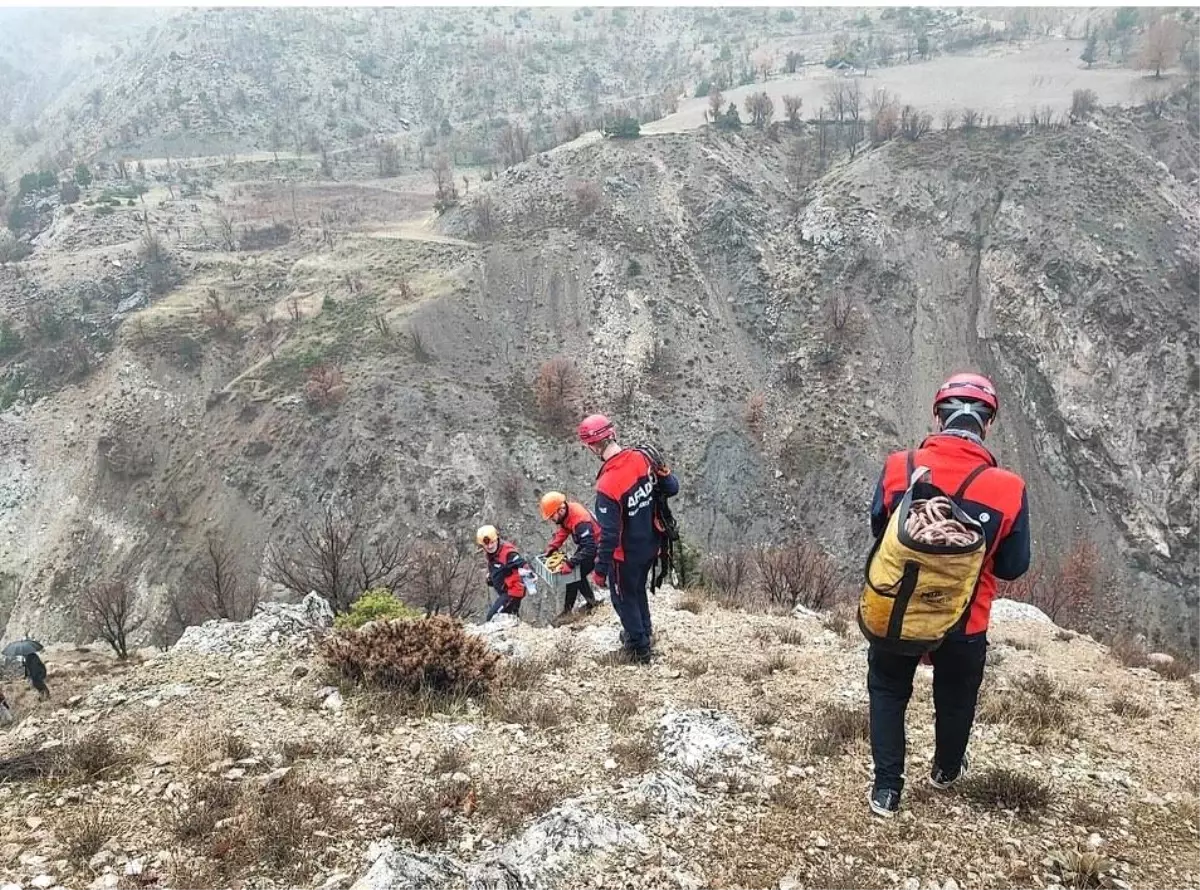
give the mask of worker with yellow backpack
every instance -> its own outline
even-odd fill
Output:
[[[598,524],[589,510],[578,502],[569,501],[561,491],[548,491],[540,498],[540,512],[543,519],[555,523],[558,527],[542,555],[549,570],[565,575],[578,571],[578,580],[568,583],[565,589],[563,609],[560,618],[571,613],[580,593],[585,601],[585,609],[590,612],[596,607],[597,601],[587,578],[594,568],[600,533]],[[562,549],[569,537],[575,543],[575,551],[569,557],[562,553]]]
[[[869,515],[874,542],[867,564],[857,623],[869,642],[867,683],[870,702],[870,733],[875,775],[868,802],[873,813],[889,818],[898,811],[905,778],[905,713],[919,661],[932,662],[935,712],[935,749],[928,780],[935,789],[947,789],[967,771],[966,751],[985,665],[990,611],[999,579],[1014,581],[1027,571],[1031,557],[1029,510],[1024,481],[1016,474],[1000,468],[984,442],[998,412],[998,397],[992,381],[978,374],[954,374],[938,389],[934,401],[935,432],[914,450],[893,452],[885,461]]]

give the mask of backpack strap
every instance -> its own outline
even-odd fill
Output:
[[[915,469],[915,453],[912,449],[906,452],[906,463],[905,484],[906,488],[911,484],[911,480]]]
[[[985,463],[978,466],[968,474],[954,494],[952,499],[957,500],[963,497],[970,486],[980,474],[993,466],[989,463]]]

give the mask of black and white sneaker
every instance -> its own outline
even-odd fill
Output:
[[[869,795],[869,805],[872,812],[879,816],[886,818],[893,818],[900,809],[900,792],[894,789],[873,789]]]
[[[969,762],[965,753],[962,762],[956,773],[951,774],[939,767],[935,760],[931,766],[930,785],[939,790],[947,790],[967,774]]]

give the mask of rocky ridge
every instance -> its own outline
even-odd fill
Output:
[[[16,701],[20,723],[0,736],[1,762],[20,752],[78,751],[79,740],[105,735],[121,748],[120,764],[99,776],[0,782],[0,867],[21,887],[120,887],[134,878],[157,887],[226,886],[238,877],[257,887],[384,888],[551,888],[568,881],[598,888],[1042,886],[1069,883],[1066,871],[1086,855],[1109,886],[1188,886],[1200,877],[1190,865],[1198,848],[1195,694],[1149,669],[1125,669],[1090,638],[1061,630],[1025,605],[999,602],[972,754],[973,773],[992,781],[936,796],[914,779],[899,820],[884,824],[865,811],[870,756],[860,735],[830,735],[832,716],[865,708],[863,644],[851,627],[843,637],[835,615],[734,613],[691,595],[668,591],[654,600],[661,656],[650,669],[614,665],[615,620],[609,611],[558,629],[503,622],[485,635],[519,659],[538,659],[542,673],[529,689],[505,691],[496,702],[422,716],[391,709],[385,699],[331,686],[311,648],[311,631],[328,620],[318,603],[264,610],[244,625],[207,625],[168,653],[147,653],[127,666],[53,647],[48,659],[57,700],[43,706],[25,694]],[[179,815],[222,788],[247,803],[308,784],[320,789],[324,819],[306,828],[298,872],[277,873],[261,853],[242,866],[231,849],[223,872],[209,836],[194,837]],[[932,741],[928,674],[922,670],[910,714],[910,774],[919,776]],[[78,853],[79,819],[86,812],[104,820],[106,834],[86,856]],[[1017,803],[996,772],[1042,784],[1044,800]],[[1030,710],[1034,690],[1056,710]]]

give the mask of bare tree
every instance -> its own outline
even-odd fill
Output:
[[[531,139],[529,133],[518,124],[509,123],[505,126],[498,136],[497,145],[502,163],[507,167],[525,161],[531,153]]]
[[[1075,121],[1087,120],[1095,110],[1099,100],[1094,90],[1075,90],[1070,96],[1070,120]]]
[[[1161,118],[1170,98],[1170,90],[1167,85],[1163,84],[1146,89],[1143,94],[1143,99],[1145,105],[1155,119]]]
[[[223,213],[218,213],[218,223],[223,245],[226,250],[231,252],[237,250],[237,241],[233,219],[229,216]]]
[[[852,133],[850,141],[851,152],[853,156],[856,144],[862,139],[861,120],[861,115],[864,103],[861,85],[859,79],[853,79],[844,86],[846,116],[851,120]]]
[[[381,140],[377,147],[377,163],[379,175],[383,177],[389,177],[397,175],[400,167],[398,150],[394,142],[390,140]]]
[[[1173,18],[1161,17],[1146,30],[1138,60],[1138,66],[1145,70],[1154,70],[1154,79],[1161,79],[1163,68],[1168,68],[1177,58],[1182,37],[1178,22]]]
[[[1034,129],[1048,129],[1053,126],[1055,114],[1052,107],[1048,105],[1033,108],[1031,115],[1031,123]]]
[[[458,203],[458,196],[453,169],[448,158],[444,153],[440,153],[435,159],[432,169],[436,187],[434,208],[439,214],[443,213],[451,207]]]
[[[799,605],[818,610],[831,607],[837,602],[845,587],[841,574],[831,557],[815,542],[801,537],[777,547],[758,547],[755,552],[755,566],[764,591],[772,604],[792,608]]]
[[[764,90],[763,92],[749,95],[745,101],[745,107],[748,114],[751,118],[751,122],[757,129],[764,129],[771,121],[774,114],[774,103]]]
[[[909,105],[905,105],[901,111],[900,118],[900,132],[908,140],[915,141],[929,132],[932,126],[932,116],[928,113],[923,113]]]
[[[278,165],[278,153],[283,144],[284,138],[284,131],[281,125],[277,122],[273,122],[269,134],[269,147],[272,153],[274,163]]]
[[[582,384],[578,370],[572,362],[564,357],[558,356],[544,363],[540,368],[534,384],[534,394],[539,411],[546,422],[557,430],[565,432],[570,430],[576,417],[582,392]]]
[[[400,592],[406,602],[425,610],[427,615],[446,614],[457,617],[469,616],[482,598],[477,574],[471,560],[471,549],[464,543],[416,542],[411,545],[413,571]]]
[[[297,552],[289,553],[275,547],[269,548],[266,569],[267,577],[300,597],[314,592],[326,599],[336,613],[344,612],[364,591],[377,587],[394,588],[410,577],[412,569],[404,544],[400,539],[367,541],[365,530],[356,516],[343,516],[328,505],[319,520],[302,528]]]
[[[258,601],[257,590],[246,582],[246,569],[243,557],[223,536],[214,533],[207,536],[206,546],[199,565],[193,570],[188,579],[189,592],[198,609],[207,617],[242,621],[250,617]]]
[[[794,129],[799,127],[801,121],[800,117],[803,103],[802,96],[786,95],[783,98],[783,103],[789,126]]]
[[[872,93],[867,102],[868,112],[870,116],[870,138],[872,143],[878,145],[895,137],[899,127],[899,112],[898,103],[894,96],[885,89],[879,88]]]
[[[714,85],[710,89],[708,96],[709,104],[709,114],[711,122],[716,123],[719,119],[722,113],[723,97],[721,90]]]
[[[890,63],[895,52],[895,44],[889,37],[882,37],[876,44],[876,60],[879,65],[885,66]]]
[[[952,108],[948,108],[943,111],[941,116],[942,120],[943,130],[947,132],[953,129],[958,120],[959,114],[957,110]]]
[[[971,131],[977,129],[980,123],[980,114],[978,110],[970,108],[965,108],[961,113],[961,126],[964,131]]]
[[[824,88],[828,101],[828,107],[832,116],[840,123],[844,122],[848,107],[848,84],[846,80],[840,78],[827,83]]]
[[[128,636],[137,631],[145,621],[144,617],[134,617],[134,596],[128,585],[122,581],[111,581],[84,588],[81,598],[83,624],[88,631],[97,635],[111,647],[120,660],[128,657]]]

